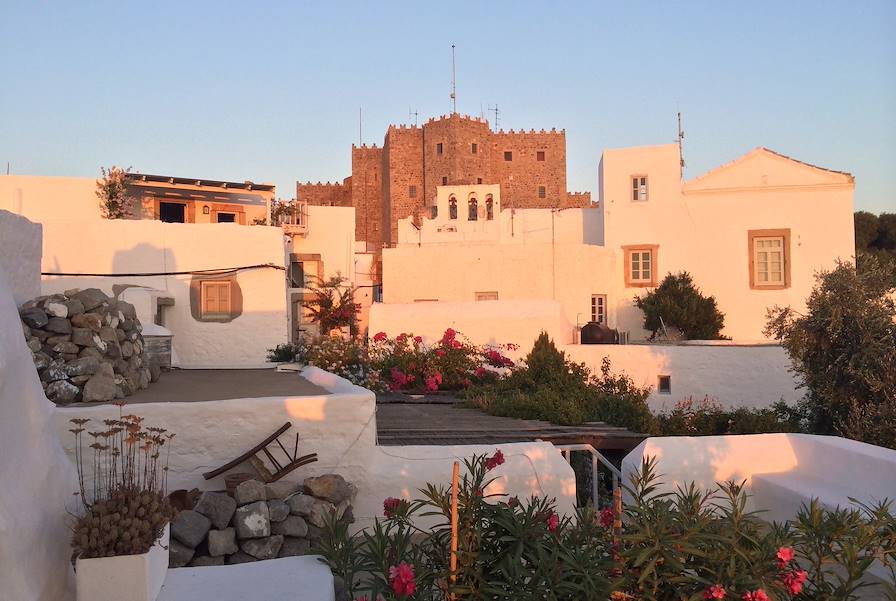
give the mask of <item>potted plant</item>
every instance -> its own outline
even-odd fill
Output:
[[[103,420],[103,428],[90,432],[88,419],[72,419],[79,487],[80,510],[75,516],[72,541],[72,556],[75,563],[77,595],[79,600],[104,601],[153,601],[161,589],[168,565],[169,524],[176,514],[166,495],[166,486],[168,447],[162,459],[163,449],[174,435],[159,427],[144,427],[141,416],[123,415],[117,419]],[[93,441],[85,448],[84,443],[87,437]]]

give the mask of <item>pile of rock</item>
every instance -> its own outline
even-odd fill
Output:
[[[62,294],[43,296],[24,303],[20,309],[23,331],[47,397],[56,403],[69,403],[79,401],[107,401],[124,398],[147,386],[159,377],[159,369],[145,360],[142,328],[132,304],[109,297],[99,289],[90,288],[83,290],[69,290]]]
[[[192,509],[181,511],[170,528],[169,567],[227,565],[308,554],[315,540],[319,540],[326,520],[333,512],[338,517],[353,521],[351,504],[357,489],[335,473],[305,479],[303,484],[281,481],[265,484],[257,480],[248,480],[239,484],[232,495],[225,492],[203,492]]]

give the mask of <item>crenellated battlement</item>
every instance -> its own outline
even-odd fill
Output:
[[[454,119],[471,121],[488,125],[487,119],[470,115],[455,113],[445,115],[441,115],[437,117],[430,117],[426,122],[427,125],[436,122]]]
[[[550,132],[544,129],[537,131],[534,128],[527,131],[523,129],[519,130],[512,129],[508,130],[501,129],[493,133],[496,135],[505,136],[565,136],[565,129],[558,130],[555,128],[551,128]]]
[[[319,181],[315,182],[309,181],[297,181],[297,186],[310,187],[319,187],[323,188],[328,187],[344,187],[346,183],[342,182],[332,182],[328,181],[324,182]]]
[[[365,143],[359,146],[355,144],[352,144],[353,151],[357,150],[360,151],[376,151],[383,150],[375,143],[369,146]]]

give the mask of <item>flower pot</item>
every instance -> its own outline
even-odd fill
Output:
[[[169,559],[169,525],[166,525],[161,537],[148,552],[137,555],[84,559],[76,560],[76,588],[78,601],[154,601],[158,595],[166,576]]]

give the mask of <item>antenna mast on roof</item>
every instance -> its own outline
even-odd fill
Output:
[[[496,104],[493,109],[490,105],[487,111],[492,112],[494,112],[495,116],[494,125],[494,129],[496,132],[499,128],[499,109],[497,103]]]
[[[418,112],[416,111],[412,111],[412,110],[409,106],[409,120],[413,115],[414,121],[414,125],[417,126],[418,124]]]
[[[452,102],[452,114],[456,114],[456,81],[455,58],[455,46],[456,45],[452,44],[452,84],[450,97]]]
[[[684,131],[682,130],[681,119],[681,113],[680,110],[677,114],[678,126],[678,133],[677,142],[679,147],[680,165],[680,176],[683,180],[683,171],[685,166],[685,162],[683,158],[682,142],[684,138]]]
[[[359,106],[359,144],[358,142],[359,148],[362,144],[362,107]]]

